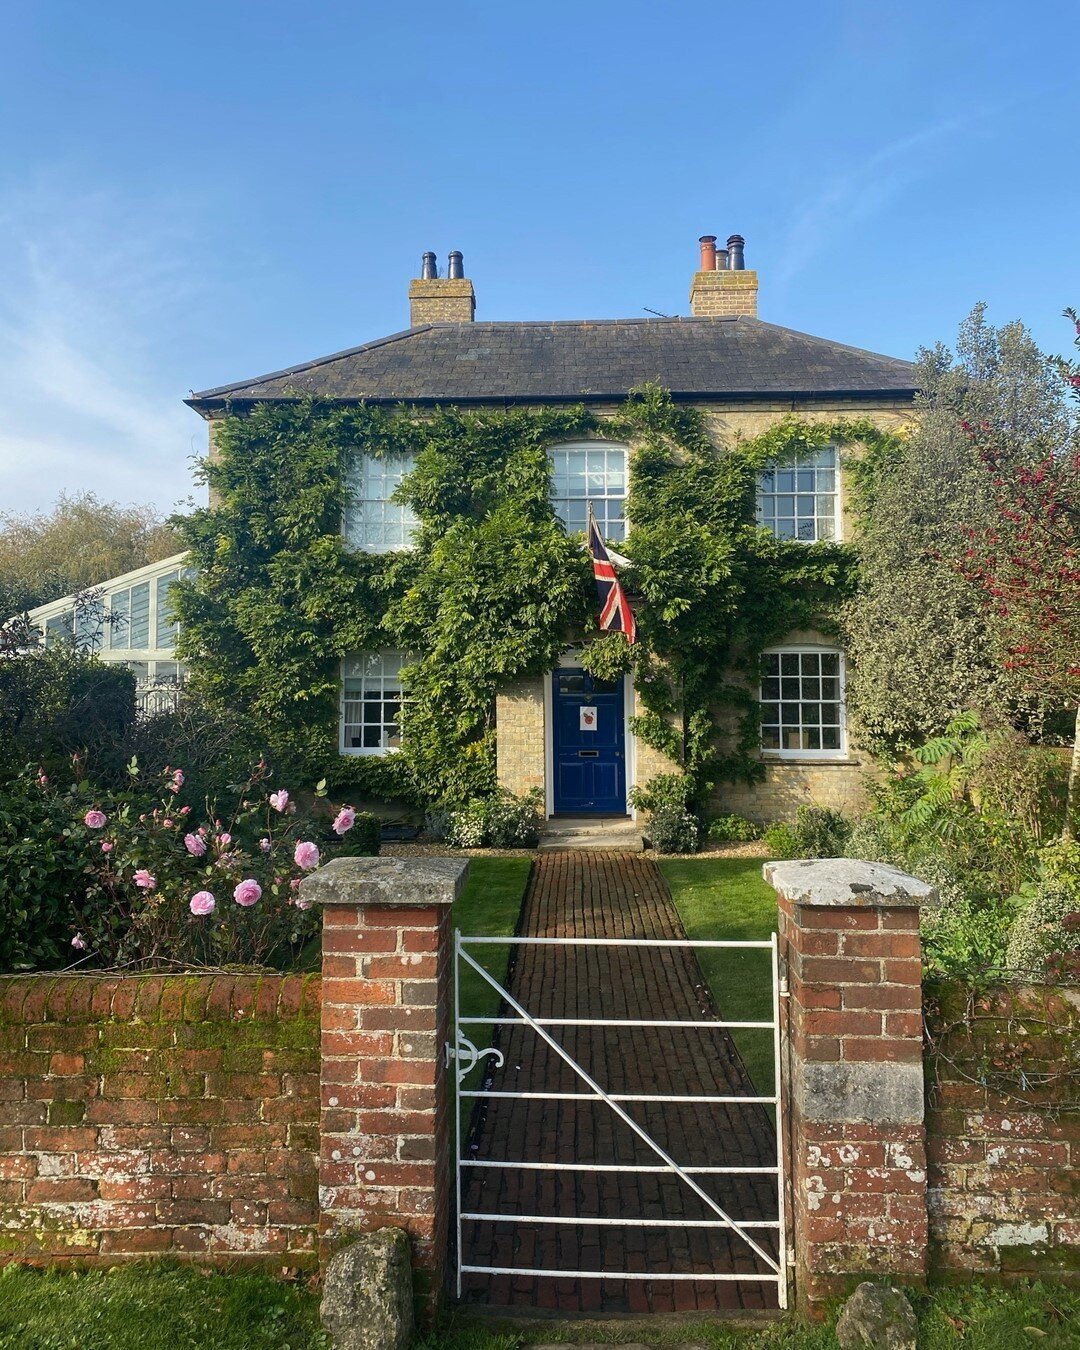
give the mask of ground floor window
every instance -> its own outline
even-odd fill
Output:
[[[765,754],[795,757],[839,757],[845,752],[843,688],[843,656],[838,650],[806,647],[787,647],[764,653],[760,693],[762,718],[761,743]]]
[[[383,755],[397,749],[400,744],[399,720],[403,698],[400,672],[405,660],[404,654],[395,650],[375,653],[364,653],[344,658],[343,667],[341,732],[341,748],[344,753],[360,755]]]

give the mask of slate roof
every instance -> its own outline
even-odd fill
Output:
[[[441,323],[424,325],[289,369],[194,394],[187,403],[207,413],[227,402],[275,400],[305,396],[348,401],[454,402],[519,400],[546,401],[621,399],[637,384],[651,379],[681,398],[713,399],[911,396],[914,391],[914,368],[909,362],[844,345],[751,318],[685,318],[599,321]]]

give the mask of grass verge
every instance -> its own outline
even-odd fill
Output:
[[[262,1273],[212,1273],[162,1262],[115,1267],[106,1271],[41,1271],[7,1265],[0,1274],[0,1350],[169,1350],[319,1350],[330,1345],[319,1326],[318,1294],[302,1282],[286,1282]]]
[[[908,1292],[918,1317],[918,1350],[1030,1350],[1035,1344],[1046,1350],[1080,1350],[1080,1291],[1048,1282],[1010,1286],[979,1284]],[[524,1334],[456,1321],[422,1341],[417,1350],[515,1350],[532,1342],[594,1344],[598,1342],[675,1346],[689,1343],[712,1350],[836,1350],[835,1317],[812,1326],[791,1315],[760,1329],[740,1329],[724,1323],[655,1318],[647,1322],[612,1324],[593,1322],[542,1322]]]
[[[471,860],[468,882],[453,911],[453,925],[466,936],[499,937],[515,934],[531,865],[530,858],[482,856]],[[480,974],[461,961],[457,972],[460,1016],[493,1016],[498,1013],[500,996]],[[512,947],[505,945],[467,947],[471,956],[501,984],[505,985]],[[493,1039],[494,1027],[482,1026],[464,1026],[463,1032],[479,1051],[487,1048]],[[486,1063],[483,1059],[461,1085],[474,1090],[481,1081]],[[461,1106],[463,1139],[467,1131],[475,1099],[465,1099]]]
[[[776,892],[762,879],[760,858],[735,858],[658,859],[688,937],[700,940],[767,940],[776,927]],[[769,1020],[772,1015],[770,960],[768,951],[737,949],[698,950],[697,957],[724,1020]],[[732,1035],[755,1086],[762,1093],[773,1092],[773,1043],[771,1031],[733,1030]]]

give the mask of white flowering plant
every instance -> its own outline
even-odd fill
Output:
[[[130,789],[122,793],[103,792],[84,781],[58,795],[69,815],[62,835],[83,859],[84,899],[73,903],[70,944],[74,960],[105,967],[128,965],[250,965],[289,968],[317,931],[317,921],[298,891],[301,879],[330,855],[370,851],[370,822],[348,805],[326,811],[324,782],[315,789],[316,809],[301,811],[287,789],[270,789],[270,767],[260,759],[228,809],[208,800],[200,810],[184,799],[184,769],[167,767],[148,791],[136,760],[128,766]],[[45,773],[37,773],[37,786],[42,795],[53,792]]]

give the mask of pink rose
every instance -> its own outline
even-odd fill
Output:
[[[308,841],[297,841],[294,852],[294,863],[303,870],[310,870],[318,866],[320,858],[320,852],[315,843]]]
[[[297,908],[301,910],[307,910],[311,908],[312,904],[311,900],[301,896],[297,896],[294,903]]]
[[[178,791],[183,785],[185,781],[185,776],[182,770],[178,769],[173,772],[173,787],[174,791]]]
[[[180,808],[180,815],[187,815],[190,811],[190,806],[185,805]]]
[[[146,890],[153,890],[156,886],[156,878],[146,869],[139,869],[133,875],[133,880],[137,887]]]
[[[241,881],[234,889],[234,898],[236,903],[244,907],[250,907],[256,904],[261,897],[262,893],[261,887],[256,880],[249,878]]]
[[[260,838],[259,845],[260,850],[264,852],[269,852],[272,846],[269,837]]]
[[[290,888],[294,893],[298,890],[301,883],[301,878],[294,878],[290,880]]]
[[[71,946],[77,950],[82,951],[86,951],[88,945],[81,933],[77,933],[71,940]]]
[[[173,819],[169,818],[165,818],[162,823],[164,828],[172,828],[174,824]]]
[[[101,840],[100,845],[101,851],[106,854],[110,853],[114,847],[113,843],[107,840]]]
[[[84,824],[91,829],[99,829],[104,827],[108,821],[105,813],[95,808],[88,811],[84,817]]]
[[[49,781],[48,777],[42,769],[37,776],[37,781],[41,787],[45,787]]]
[[[346,806],[341,809],[333,822],[332,829],[340,836],[344,835],[347,831],[353,827],[356,817],[356,810],[350,806]]]
[[[216,900],[212,893],[205,891],[199,891],[190,899],[189,906],[192,913],[197,916],[205,916],[210,914],[215,910]]]
[[[205,840],[198,834],[190,833],[186,835],[184,840],[185,846],[190,855],[194,857],[203,857],[207,851]]]
[[[232,841],[232,837],[230,833],[226,832],[222,832],[217,838],[217,846],[222,849],[226,849]]]
[[[270,795],[269,802],[272,808],[279,813],[286,813],[289,803],[289,794],[286,790],[282,789]]]

